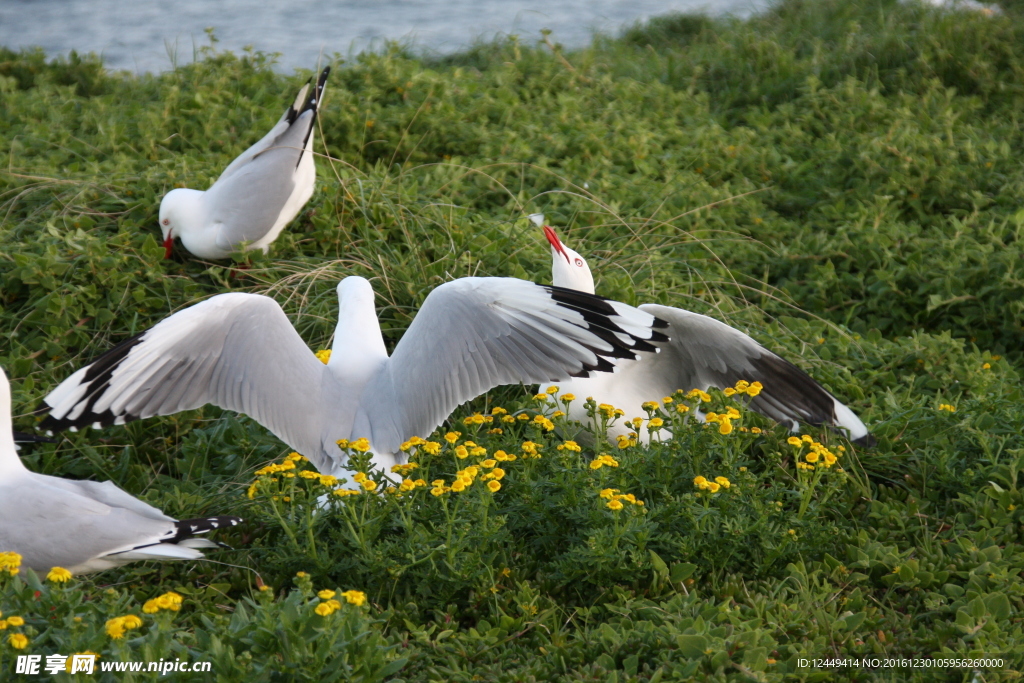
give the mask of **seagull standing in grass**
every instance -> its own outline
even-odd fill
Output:
[[[239,524],[240,518],[224,516],[177,521],[127,493],[110,482],[77,481],[33,473],[24,467],[16,452],[12,434],[10,387],[5,373],[0,368],[0,521],[0,552],[14,552],[22,556],[22,564],[40,573],[59,566],[75,574],[94,572],[141,560],[195,560],[204,557],[199,548],[216,547],[216,543],[193,536],[219,528]]]
[[[310,351],[275,300],[263,295],[224,293],[171,315],[147,331],[124,342],[69,377],[43,400],[49,415],[40,426],[50,430],[118,424],[155,415],[166,415],[210,404],[249,415],[310,461],[324,474],[339,474],[347,458],[336,442],[368,438],[376,465],[385,472],[405,458],[399,446],[413,436],[426,437],[460,404],[502,384],[557,381],[614,370],[616,361],[635,359],[638,352],[654,353],[667,338],[655,329],[666,325],[649,313],[590,294],[508,278],[461,278],[434,288],[392,354],[388,355],[377,319],[373,290],[367,279],[352,276],[338,284],[339,314],[332,351],[326,366]]]
[[[658,355],[642,353],[638,361],[622,364],[616,374],[573,380],[560,386],[564,392],[595,399],[626,411],[627,416],[644,414],[642,403],[656,401],[679,390],[733,387],[738,381],[760,382],[764,388],[748,402],[752,409],[797,431],[801,422],[839,428],[855,443],[870,445],[874,440],[861,420],[847,407],[800,369],[762,346],[749,336],[715,319],[678,308],[654,304],[643,304],[638,308],[668,323],[666,334],[672,339]],[[553,285],[589,293],[595,292],[594,279],[585,258],[562,243],[553,229],[545,225],[543,214],[532,214],[530,219],[542,229],[551,247]],[[585,423],[589,420],[580,400],[570,405],[569,416]],[[618,423],[609,430],[610,437],[628,434],[631,427]]]
[[[159,219],[167,259],[171,257],[174,238],[180,238],[186,249],[197,257],[207,259],[223,259],[240,250],[262,249],[264,254],[286,225],[291,222],[312,195],[316,176],[312,134],[329,72],[329,66],[321,72],[314,89],[309,82],[299,92],[293,105],[289,107],[269,133],[235,159],[208,190],[175,189],[165,195],[160,206]]]

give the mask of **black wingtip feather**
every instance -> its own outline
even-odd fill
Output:
[[[112,425],[120,418],[127,422],[132,421],[138,417],[130,414],[116,415],[108,409],[99,414],[91,410],[96,402],[109,387],[109,383],[113,373],[125,359],[133,348],[141,342],[146,334],[144,332],[122,342],[92,362],[81,381],[80,385],[88,385],[86,393],[77,403],[84,400],[86,404],[79,417],[74,419],[58,418],[49,413],[38,427],[45,431],[57,432],[72,428],[86,427],[97,423],[104,427]],[[52,408],[44,402],[35,410],[36,414],[48,414]]]
[[[198,535],[218,529],[236,526],[244,520],[238,516],[215,516],[214,517],[180,520],[174,524],[177,532],[174,537],[163,540],[164,543],[178,543]]]
[[[42,436],[16,431],[13,431],[13,440],[17,443],[57,443],[56,439],[49,438]]]

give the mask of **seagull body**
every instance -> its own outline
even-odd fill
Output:
[[[642,304],[638,308],[668,323],[669,344],[662,346],[659,354],[640,353],[638,361],[621,363],[615,374],[576,379],[561,385],[561,391],[612,405],[625,411],[627,418],[645,415],[641,403],[660,400],[680,390],[733,387],[739,380],[762,382],[761,393],[749,401],[750,408],[797,431],[801,422],[840,428],[855,442],[871,445],[873,439],[862,421],[847,407],[800,369],[763,347],[746,334],[712,318],[682,309],[654,304]],[[558,286],[593,293],[595,288],[593,277],[585,259],[562,243],[550,227],[544,225],[544,232],[552,250],[552,282]],[[581,400],[570,404],[569,416],[586,424],[589,420]],[[609,438],[628,434],[633,429],[620,422],[609,428]],[[535,214],[530,217],[539,225],[543,225],[543,215]],[[647,440],[650,435],[640,434],[641,439]]]
[[[311,93],[309,82],[300,91],[293,105],[289,107],[269,133],[233,161],[206,192],[185,188],[175,189],[165,195],[161,203],[159,217],[167,259],[171,254],[174,238],[179,237],[187,250],[196,256],[207,259],[223,259],[240,250],[260,249],[265,253],[286,225],[291,222],[312,195],[316,176],[312,133],[329,70],[325,67]]]
[[[0,552],[15,552],[22,556],[22,564],[39,572],[62,566],[74,574],[94,572],[141,560],[194,560],[204,557],[198,549],[217,546],[214,542],[192,536],[225,526],[233,526],[242,521],[236,517],[218,517],[177,521],[108,482],[77,481],[34,473],[25,468],[15,451],[11,427],[11,403],[9,385],[5,374],[0,369],[0,520]]]
[[[386,472],[405,457],[399,446],[413,436],[427,437],[460,404],[502,384],[546,382],[614,370],[616,361],[635,358],[637,352],[654,352],[668,338],[651,328],[664,326],[649,313],[595,296],[511,278],[461,278],[434,288],[392,354],[388,355],[378,323],[371,284],[362,277],[347,277],[338,285],[339,317],[329,362],[325,365],[307,347],[275,300],[263,295],[224,293],[176,313],[135,338],[129,339],[70,376],[43,400],[49,415],[40,427],[51,430],[117,424],[154,415],[167,415],[209,403],[250,416],[311,461],[322,473],[339,475],[347,460],[337,440],[369,439],[374,463]]]

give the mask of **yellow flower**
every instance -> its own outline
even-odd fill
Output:
[[[147,614],[152,614],[158,612],[160,608],[158,604],[156,599],[150,599],[145,602],[143,606],[142,611]],[[269,586],[265,585],[260,588],[261,590],[268,589],[269,591]]]
[[[694,485],[703,488],[708,484],[708,480],[702,476],[696,476],[693,481]]]
[[[750,427],[750,432],[754,434],[758,434],[763,433],[761,429],[757,427]]]
[[[480,463],[481,466],[488,469],[496,467],[497,461],[494,459],[486,459]]]
[[[727,478],[723,476],[715,477],[715,481],[722,487],[727,489],[731,487],[731,482]]]
[[[708,482],[707,489],[712,493],[717,493],[720,488],[720,484],[713,482]]]
[[[513,423],[516,421],[516,417],[511,415],[504,415],[501,419],[503,423]]]
[[[365,438],[360,438],[355,441],[349,443],[350,448],[360,452],[367,452],[370,448],[370,442]]]
[[[353,480],[357,483],[361,483],[360,484],[368,479],[367,475],[363,472],[358,472],[353,476]]]
[[[618,489],[610,488],[605,488],[599,493],[599,497],[606,499],[611,499],[614,497],[615,493],[619,491]]]
[[[325,589],[318,592],[318,597],[324,600],[328,600],[335,597],[336,593],[335,590]]]
[[[542,415],[538,415],[534,417],[533,422],[538,425],[546,431],[551,431],[555,428],[554,424],[551,420],[546,417]]]
[[[546,401],[548,397],[548,393],[537,393],[533,398],[538,401]]]
[[[437,442],[427,441],[422,446],[423,451],[430,455],[436,455],[440,452],[441,444]]]
[[[319,604],[314,608],[314,612],[322,617],[326,617],[332,614],[335,610],[334,606],[326,602],[324,602]]]
[[[344,497],[353,495],[357,495],[361,492],[359,490],[351,489],[334,489],[333,494],[339,497]]]
[[[142,620],[138,616],[134,615],[128,615],[123,618],[124,622],[123,622],[126,629],[133,629],[141,627],[143,624]]]
[[[5,620],[0,620],[0,630],[6,630],[8,627],[8,622]]]
[[[331,350],[327,349],[319,350],[315,353],[316,358],[325,364],[328,364],[331,356]]]
[[[461,435],[461,432],[456,432],[452,431],[445,434],[443,438],[450,444],[454,444],[458,439]]]
[[[812,438],[808,435],[802,435],[801,438],[802,441],[809,444],[814,442]]]
[[[667,405],[672,404],[674,401],[673,397],[669,396],[665,396],[667,397],[663,397],[662,402]]]
[[[498,491],[501,487],[500,481],[492,480],[487,483],[487,488],[493,493]]]
[[[53,567],[46,576],[47,580],[57,583],[63,583],[69,581],[72,577],[71,572],[61,567]]]
[[[304,456],[296,452],[292,452],[285,458],[290,461],[297,462],[307,460]]]
[[[617,511],[623,509],[623,505],[621,501],[616,499],[608,501],[607,506],[609,509]]]
[[[331,475],[320,475],[319,480],[320,484],[326,487],[332,487],[338,484],[338,480],[335,476]]]
[[[688,412],[689,412],[690,408],[685,404],[678,404],[676,407],[677,412],[681,414]]]
[[[657,410],[659,406],[657,402],[653,401],[647,401],[642,403],[641,408],[646,411],[653,411]]]
[[[108,636],[113,639],[120,639],[124,637],[126,629],[124,625],[124,617],[117,617],[107,621],[105,625],[105,630]]]
[[[361,482],[361,486],[367,491],[374,491],[378,485],[376,481],[369,479],[367,479]]]
[[[496,467],[490,472],[488,476],[496,480],[500,480],[505,476],[506,472],[501,468]]]
[[[16,649],[24,649],[28,644],[28,638],[23,634],[13,634],[9,636],[8,641],[11,646]]]
[[[467,486],[463,479],[459,478],[454,481],[451,486],[451,490],[454,492],[461,492],[465,490]]]
[[[736,382],[734,388],[735,392],[741,393],[745,393],[750,385],[750,383],[745,380],[740,380]]]
[[[589,465],[590,469],[597,470],[604,466],[604,462],[599,459],[593,459]]]
[[[490,413],[494,416],[506,415],[508,411],[502,407],[494,407]]]
[[[345,449],[343,448],[348,448],[349,444],[349,440],[347,439],[340,439],[336,441],[336,443],[339,447],[340,448]]]
[[[799,438],[795,436],[792,436],[787,439],[787,443],[793,446],[798,447],[802,447],[803,441]]]
[[[818,461],[819,457],[818,452],[811,452],[806,455],[805,458],[807,462],[814,463]]]
[[[578,443],[572,440],[569,440],[558,446],[559,451],[563,449],[575,452],[581,452],[581,448]]]
[[[449,490],[445,487],[441,486],[436,486],[431,489],[431,494],[438,497],[444,494]]]
[[[649,420],[648,425],[649,430],[655,431],[661,428],[664,424],[663,418],[654,417]]]
[[[0,552],[0,571],[7,571],[12,575],[19,573],[19,568],[22,562],[22,556],[15,552]]]
[[[763,389],[763,386],[760,382],[754,381],[748,388],[746,392],[750,397],[755,397],[759,395]]]
[[[955,406],[948,404],[939,404],[938,410],[945,410],[949,412],[956,412]]]
[[[723,393],[726,397],[730,397],[736,394],[737,392],[736,390],[730,387],[726,387],[723,391]]]
[[[23,626],[25,622],[23,618],[19,616],[11,616],[6,619],[8,625],[12,626],[17,627]]]
[[[823,457],[824,457],[824,462],[827,467],[831,467],[833,465],[837,462],[837,458],[833,454],[826,452]]]
[[[469,455],[469,451],[464,445],[460,445],[455,448],[455,455],[460,459],[466,459]]]
[[[989,370],[991,367],[990,363],[987,362],[982,365],[982,369],[985,370]]]
[[[727,416],[722,416],[719,420],[719,433],[725,435],[730,434],[733,430],[732,424],[730,420]]]
[[[366,596],[363,592],[355,590],[344,591],[341,595],[347,602],[356,606],[362,606],[366,601]]]
[[[609,455],[605,454],[600,454],[597,459],[603,462],[603,464],[612,467],[619,467],[619,462],[615,458]]]
[[[472,457],[481,457],[487,455],[487,449],[479,446],[475,446],[469,450]]]
[[[565,393],[559,399],[565,403],[570,403],[576,399],[575,395],[571,393]]]
[[[560,387],[552,385],[547,388],[546,391],[547,394],[554,394],[558,393]]]

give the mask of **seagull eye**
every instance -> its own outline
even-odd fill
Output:
[[[575,264],[577,267],[581,267],[583,266],[583,262],[580,258],[576,258],[575,260]]]
[[[169,225],[169,219],[165,218],[162,222],[164,226]]]

